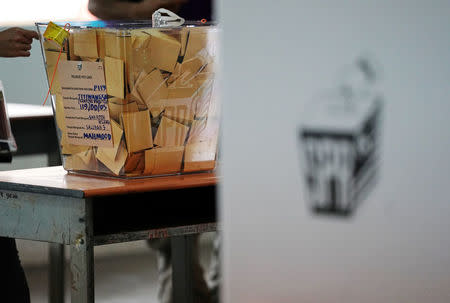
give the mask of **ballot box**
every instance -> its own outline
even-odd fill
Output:
[[[317,104],[315,108],[316,112],[312,119],[305,123],[302,132],[303,151],[306,159],[305,164],[306,168],[305,175],[309,197],[309,201],[314,211],[349,215],[362,199],[365,193],[370,190],[377,173],[379,119],[381,107],[381,101],[377,99],[363,99],[356,103],[347,104],[330,100],[326,100]]]
[[[210,171],[216,168],[220,108],[217,91],[216,68],[218,61],[218,29],[215,25],[198,22],[186,22],[183,26],[169,27],[152,27],[150,23],[143,22],[127,23],[95,23],[66,24],[64,38],[45,34],[48,27],[55,24],[37,24],[40,35],[46,71],[57,125],[64,168],[71,171],[122,177],[136,177]]]

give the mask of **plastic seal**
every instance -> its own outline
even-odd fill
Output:
[[[65,29],[57,25],[52,22],[49,22],[47,27],[43,35],[46,39],[52,40],[59,44],[62,48],[65,39],[68,38],[69,34]]]
[[[183,25],[185,23],[185,19],[181,17],[169,10],[167,9],[161,8],[157,10],[152,14],[152,26],[155,27],[162,27],[179,26]]]

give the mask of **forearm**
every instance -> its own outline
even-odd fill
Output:
[[[135,14],[137,9],[138,3],[126,2],[115,1],[105,0],[90,0],[88,8],[91,13],[101,19],[108,20],[131,19],[136,18]]]
[[[143,0],[136,3],[117,0],[90,0],[88,8],[91,13],[101,19],[108,20],[131,19],[151,19],[153,12],[162,7],[173,11],[177,12],[181,4],[187,1],[185,0]]]

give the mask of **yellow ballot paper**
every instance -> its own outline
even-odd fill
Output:
[[[102,62],[68,61],[60,61],[58,69],[64,108],[64,117],[66,128],[67,142],[71,144],[78,145],[105,147],[113,148],[113,139],[108,104],[108,97],[106,91],[104,68]]]
[[[56,42],[62,47],[65,39],[69,37],[69,32],[68,32],[61,27],[57,25],[52,22],[49,22],[47,27],[43,35],[46,38],[52,40]]]

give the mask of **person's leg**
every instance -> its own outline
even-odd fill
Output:
[[[171,254],[171,248],[169,239],[154,239],[148,241],[149,246],[156,251],[157,258],[158,278],[158,299],[159,303],[172,303],[172,277]]]
[[[192,264],[193,276],[192,275],[193,283],[193,299],[194,303],[212,303],[210,293],[205,277],[204,270],[200,263],[199,246],[199,235],[195,235],[193,239],[194,243],[193,242],[192,261],[191,259]]]
[[[30,303],[30,297],[29,290],[25,275],[19,259],[18,253],[14,239],[0,237],[0,270],[1,274],[0,283],[0,301],[7,303],[11,302],[18,303]]]
[[[221,269],[220,254],[221,240],[221,236],[219,232],[214,232],[213,249],[210,264],[207,273],[207,282],[210,294],[211,302],[214,303],[218,303],[220,298],[219,295],[221,278],[221,274],[220,267]]]

